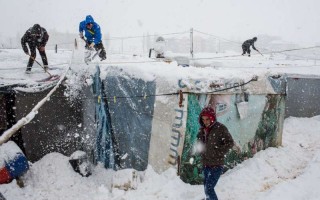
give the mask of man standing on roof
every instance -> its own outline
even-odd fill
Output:
[[[198,140],[198,145],[200,144],[201,148],[200,152],[198,151],[201,155],[201,161],[203,165],[204,181],[204,188],[207,200],[216,200],[218,199],[216,194],[214,188],[218,181],[223,171],[224,161],[225,156],[230,149],[234,146],[234,142],[227,128],[222,124],[216,121],[216,115],[214,109],[209,106],[203,109],[200,114],[199,117],[200,128],[197,136]]]
[[[260,53],[256,48],[255,49],[254,42],[258,41],[257,40],[257,37],[253,37],[252,39],[249,39],[245,41],[242,45],[243,54],[241,55],[245,55],[247,52],[249,57],[250,57],[250,51],[251,53],[250,47],[251,45],[253,49]]]
[[[102,42],[102,36],[100,28],[100,26],[96,23],[91,15],[87,15],[85,20],[80,22],[79,27],[79,34],[81,39],[86,40],[86,48],[94,48],[96,51],[101,50],[99,54],[101,61],[106,59],[106,52]],[[83,30],[85,33],[85,35],[83,35]]]
[[[38,24],[34,24],[34,26],[28,29],[21,39],[21,43],[23,50],[26,54],[30,56],[26,71],[26,73],[30,73],[32,67],[36,57],[36,48],[37,48],[39,52],[42,59],[44,69],[45,69],[46,72],[48,69],[48,63],[46,54],[45,49],[45,47],[49,38],[49,36],[45,28],[42,27]],[[30,55],[29,52],[27,45],[28,44],[30,51]]]

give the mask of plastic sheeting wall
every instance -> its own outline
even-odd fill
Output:
[[[281,145],[281,140],[285,106],[285,83],[283,79],[278,77],[264,79],[239,87],[242,83],[235,80],[226,81],[222,87],[234,86],[232,90],[211,94],[183,94],[182,106],[179,105],[179,95],[154,95],[169,93],[174,89],[179,89],[190,92],[186,86],[194,88],[196,93],[198,88],[193,85],[202,85],[201,81],[192,80],[184,85],[181,80],[174,86],[164,80],[158,79],[149,82],[140,79],[132,78],[118,69],[109,67],[108,74],[104,80],[99,79],[99,72],[95,77],[95,85],[94,93],[99,109],[96,109],[97,135],[96,149],[106,148],[102,154],[98,153],[98,160],[105,162],[105,167],[124,168],[132,168],[144,171],[149,163],[156,171],[161,172],[171,167],[175,167],[181,174],[181,179],[190,183],[200,183],[202,178],[200,172],[201,166],[198,156],[194,165],[189,165],[190,153],[199,129],[198,116],[202,108],[208,105],[215,105],[218,120],[227,126],[236,144],[232,151],[227,156],[225,162],[226,169],[232,167],[251,156],[261,149]]]
[[[98,72],[95,76],[95,86],[94,93],[98,100],[98,107],[96,110],[98,126],[97,127],[97,160],[104,162],[106,167],[121,168],[133,168],[139,170],[146,170],[148,163],[148,157],[152,120],[155,97],[143,97],[147,94],[155,94],[155,82],[146,82],[140,79],[127,79],[120,76],[107,76],[105,80],[100,81],[99,76],[99,68],[97,68]]]
[[[96,141],[95,156],[97,160],[103,163],[106,168],[115,168],[115,157],[116,153],[114,149],[114,135],[112,127],[111,122],[108,104],[104,90],[104,85],[100,78],[100,71],[98,66],[97,68],[97,72],[94,78],[93,92],[95,97],[95,118],[97,123],[96,130]]]

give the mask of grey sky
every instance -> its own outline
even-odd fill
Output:
[[[39,23],[48,30],[54,29],[60,32],[66,32],[77,33],[79,22],[84,19],[86,15],[91,14],[94,18],[102,27],[103,34],[111,33],[111,37],[122,36],[131,36],[142,35],[147,32],[151,34],[158,33],[166,33],[186,31],[192,27],[198,30],[220,36],[229,39],[242,41],[256,35],[261,35],[265,34],[275,36],[279,36],[284,40],[302,45],[313,45],[320,42],[320,0],[314,0],[197,0],[107,0],[0,0],[0,10],[1,15],[0,22],[3,25],[0,31],[0,35],[17,35],[17,32],[23,33],[24,31],[35,23]]]

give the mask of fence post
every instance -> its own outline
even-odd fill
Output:
[[[193,28],[191,28],[190,31],[190,50],[191,58],[193,58]]]
[[[220,39],[216,38],[216,53],[220,53]]]
[[[55,48],[55,53],[57,53],[58,47],[56,43]]]
[[[77,40],[75,37],[75,41],[74,45],[75,49],[78,49]]]

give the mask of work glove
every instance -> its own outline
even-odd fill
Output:
[[[27,47],[23,47],[23,50],[25,54],[29,55],[28,48]]]
[[[81,39],[84,39],[84,37],[82,32],[80,32],[79,35]]]
[[[95,44],[93,41],[89,46],[89,48],[94,48]]]

